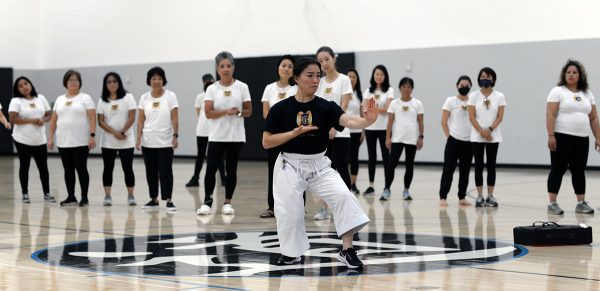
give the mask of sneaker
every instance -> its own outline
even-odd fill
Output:
[[[549,214],[562,215],[564,212],[559,206],[556,202],[550,202],[547,207],[547,211]]]
[[[189,182],[185,184],[185,187],[197,187],[199,186],[199,182],[198,180],[200,179],[192,177],[189,181]]]
[[[30,194],[22,194],[22,202],[27,204],[31,203],[31,201],[29,195]]]
[[[403,193],[402,196],[403,194],[403,199],[406,200],[413,200],[410,194],[408,189],[404,189]]]
[[[290,257],[283,255],[281,255],[277,263],[279,265],[291,265],[302,262],[301,261],[301,257]]]
[[[103,201],[103,206],[112,206],[112,198],[110,196],[106,196]]]
[[[382,193],[380,199],[381,201],[385,201],[389,199],[391,195],[391,193],[389,189],[385,188]]]
[[[590,214],[594,213],[594,209],[588,205],[589,204],[585,201],[581,201],[583,202],[578,202],[575,211],[577,213]]]
[[[361,193],[360,192],[356,186],[355,184],[352,184],[350,188],[350,190],[353,194],[357,195]]]
[[[172,201],[167,201],[166,205],[167,211],[176,211],[177,209],[175,205],[174,205]]]
[[[373,195],[375,192],[374,188],[371,186],[369,186],[363,193],[363,195]]]
[[[270,218],[275,217],[274,212],[273,210],[269,209],[266,210],[262,213],[261,213],[259,217],[262,218]]]
[[[476,200],[475,207],[481,207],[485,206],[485,200],[482,196],[478,196]]]
[[[231,205],[232,204],[224,204],[222,207],[222,214],[225,215],[233,215],[235,214],[235,210],[234,209]]]
[[[485,201],[485,206],[490,207],[498,207],[498,204],[496,198],[493,196],[488,196]]]
[[[82,198],[79,203],[79,207],[83,207],[88,206],[89,202],[87,197],[82,197]]]
[[[329,218],[329,213],[327,208],[322,207],[314,216],[314,220],[325,220]]]
[[[211,207],[207,205],[203,205],[197,210],[197,214],[200,215],[210,215],[212,212]]]
[[[78,202],[77,199],[73,196],[68,196],[66,199],[60,202],[60,206],[76,206]]]
[[[137,205],[137,203],[135,197],[133,195],[129,195],[127,201],[127,202],[129,206],[133,206]]]
[[[46,202],[55,203],[56,201],[55,197],[50,194],[51,193],[47,193],[45,194],[44,195],[44,201]]]
[[[363,265],[362,261],[357,257],[356,251],[352,248],[348,248],[350,249],[342,250],[340,251],[337,256],[338,261],[344,263],[347,267],[352,269],[361,268]]]
[[[154,201],[155,200],[152,200],[150,201],[144,205],[143,204],[142,209],[155,209],[159,207],[159,203]]]

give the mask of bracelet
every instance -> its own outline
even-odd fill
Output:
[[[549,134],[548,136],[554,137],[554,134]]]
[[[91,132],[93,133],[90,133],[90,137],[95,137],[95,133]]]
[[[178,138],[179,137],[178,133],[174,133],[173,136],[174,138]]]
[[[424,135],[420,134],[422,135],[419,135],[419,138],[422,139],[424,138]]]
[[[489,132],[493,132],[494,129],[490,126],[488,129],[491,131]]]

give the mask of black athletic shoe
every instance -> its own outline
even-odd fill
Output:
[[[66,199],[60,202],[60,206],[76,206],[78,202],[77,199],[73,196],[68,196]]]
[[[356,251],[352,248],[348,248],[350,249],[342,250],[338,253],[337,260],[345,264],[348,268],[353,269],[361,268],[363,265],[362,261],[357,257]]]
[[[173,202],[171,201],[167,201],[166,205],[167,211],[176,211],[177,209]]]
[[[88,206],[89,202],[87,197],[82,197],[82,198],[79,203],[79,207],[83,207]]]
[[[353,194],[357,195],[361,193],[360,192],[356,186],[355,184],[352,184],[350,188],[350,190]]]
[[[363,195],[373,195],[375,192],[374,188],[370,186],[363,192]]]
[[[155,209],[159,207],[159,203],[154,201],[155,200],[152,200],[141,207],[144,209]]]
[[[189,182],[185,184],[185,187],[197,187],[199,186],[199,182],[198,180],[200,179],[192,177],[189,181]]]
[[[291,265],[302,262],[301,261],[301,257],[290,257],[282,255],[281,256],[278,260],[278,265]]]

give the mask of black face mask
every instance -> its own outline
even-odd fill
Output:
[[[459,94],[465,96],[469,93],[470,89],[470,87],[462,87],[458,88],[458,90]]]
[[[492,85],[493,81],[488,79],[480,79],[479,82],[479,86],[483,88],[487,88],[492,87]]]

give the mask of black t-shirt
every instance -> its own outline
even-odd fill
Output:
[[[294,138],[278,147],[282,152],[302,154],[317,154],[325,151],[329,141],[329,131],[333,126],[337,131],[341,131],[345,128],[339,124],[340,115],[344,114],[342,108],[332,101],[328,101],[322,98],[317,96],[309,102],[305,103],[301,103],[296,100],[294,95],[277,103],[269,110],[264,131],[274,134],[288,132],[301,125],[313,125],[318,127],[318,130],[311,131]]]

